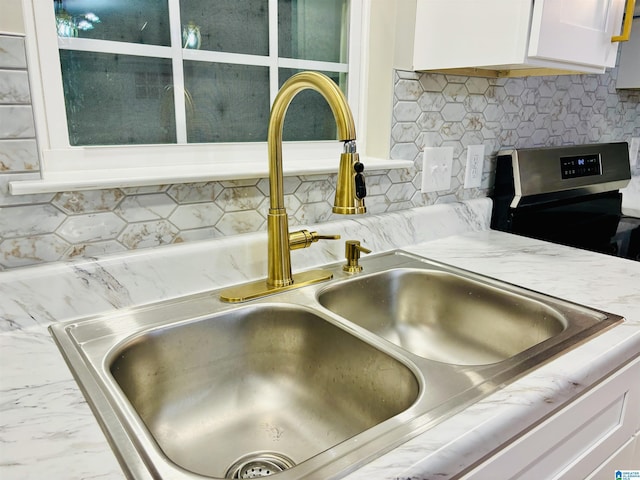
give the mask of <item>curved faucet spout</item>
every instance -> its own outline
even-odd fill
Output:
[[[293,98],[303,90],[311,89],[321,94],[330,106],[336,122],[339,140],[346,142],[356,140],[355,124],[351,111],[344,95],[336,83],[326,76],[316,72],[301,72],[288,79],[282,86],[273,103],[268,130],[268,144],[270,195],[270,205],[271,209],[284,208],[284,198],[282,162],[282,132],[286,112]]]

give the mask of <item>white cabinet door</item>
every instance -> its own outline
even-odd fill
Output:
[[[593,66],[602,66],[611,67],[615,66],[618,43],[612,41],[612,36],[620,34],[625,6],[625,0],[547,0],[534,2],[528,57],[532,58]]]
[[[585,480],[612,480],[614,477],[614,472],[618,470],[637,470],[640,465],[640,441],[636,435],[625,444],[614,454],[589,475]]]
[[[512,480],[565,480],[586,479],[625,446],[631,450],[623,450],[624,454],[634,451],[628,445],[640,427],[640,358],[636,358],[577,399],[516,440],[492,457],[461,478],[465,480],[484,480],[489,479]],[[614,468],[624,469],[625,462]],[[593,480],[601,480],[596,475]]]
[[[403,70],[434,71],[468,70],[462,74],[480,75],[484,72],[498,72],[499,76],[514,74],[519,70],[525,74],[551,74],[541,69],[581,73],[603,73],[605,68],[615,66],[619,42],[612,42],[612,37],[621,33],[626,0],[384,0],[395,4],[396,18],[395,67]]]
[[[409,65],[410,69],[423,70],[474,67],[508,64],[520,64],[526,60],[527,35],[532,9],[531,0],[397,0],[397,38],[396,49],[398,57],[403,59],[396,64],[401,69]]]
[[[640,89],[640,17],[634,20],[630,41],[621,45],[619,68],[617,80],[617,88],[625,88]],[[636,6],[637,15],[640,15],[640,8]]]

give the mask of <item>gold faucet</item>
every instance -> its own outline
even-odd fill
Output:
[[[315,90],[323,96],[331,108],[337,125],[339,140],[344,141],[344,153],[341,153],[333,212],[340,214],[359,214],[367,212],[364,203],[366,190],[362,173],[364,167],[359,161],[355,146],[356,133],[352,114],[345,97],[337,85],[325,75],[315,72],[302,72],[291,77],[283,84],[274,101],[271,111],[268,132],[269,180],[270,186],[270,206],[267,220],[268,236],[268,266],[267,279],[227,289],[221,293],[221,299],[228,302],[240,302],[330,279],[333,274],[323,270],[313,270],[292,275],[291,268],[290,250],[307,247],[321,239],[340,239],[339,235],[325,236],[306,230],[289,233],[288,218],[284,202],[282,155],[282,133],[285,115],[288,107],[295,96],[303,90],[310,89]]]

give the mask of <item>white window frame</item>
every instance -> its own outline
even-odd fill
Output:
[[[26,41],[34,116],[40,157],[40,178],[10,182],[11,194],[24,194],[121,187],[268,177],[267,142],[244,143],[170,144],[118,146],[70,146],[67,127],[58,49],[65,48],[96,50],[97,41],[111,52],[126,48],[122,53],[132,54],[131,44],[85,39],[59,39],[56,32],[54,8],[52,0],[23,0]],[[383,153],[383,158],[372,158],[361,146],[366,145],[367,111],[364,104],[372,99],[367,90],[368,47],[371,0],[350,0],[348,96],[358,132],[358,148],[368,169],[405,168],[411,163],[387,160],[388,152]],[[283,148],[285,176],[336,172],[342,145],[336,141],[286,142]],[[263,60],[266,65],[289,68],[340,71],[341,64],[277,58],[277,32],[270,28],[270,56]],[[233,63],[256,64],[254,56],[190,50],[181,52],[185,59],[198,58],[209,61],[222,60]],[[173,58],[173,67],[182,70],[182,56],[170,53],[172,47],[139,45],[141,55],[153,49],[156,55]],[[272,101],[278,85],[277,73],[270,75]],[[175,95],[176,111],[185,111],[180,106],[183,96]],[[275,16],[277,0],[270,0],[270,14]],[[181,28],[172,26],[172,35],[181,35]],[[169,0],[169,8],[178,8],[177,0]],[[179,40],[172,45],[181,45]]]

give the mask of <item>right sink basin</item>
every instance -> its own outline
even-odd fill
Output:
[[[504,285],[495,285],[484,279],[474,279],[461,274],[435,269],[407,268],[392,269],[359,277],[327,287],[318,294],[318,302],[330,311],[423,358],[457,365],[487,365],[507,360],[552,338],[560,336],[571,328],[572,333],[599,323],[603,318],[598,313],[579,308],[573,309],[569,318],[546,298],[542,301]]]

